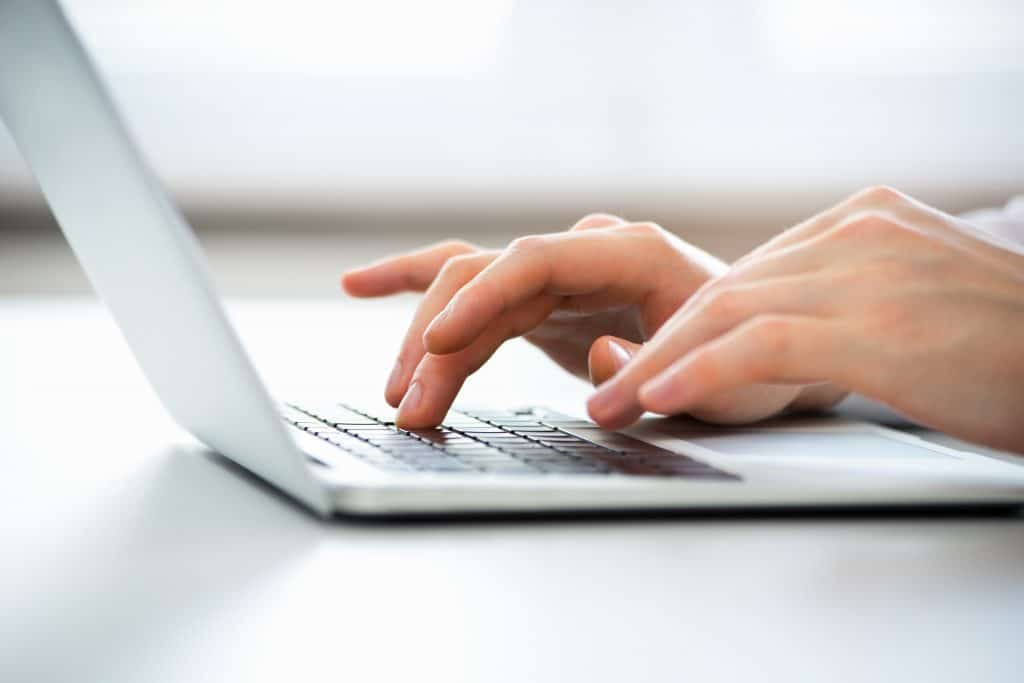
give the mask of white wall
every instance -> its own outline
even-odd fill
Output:
[[[144,148],[180,198],[195,205],[363,207],[556,204],[566,197],[639,194],[686,197],[688,193],[824,192],[878,181],[989,196],[1024,189],[1024,3],[1008,0],[862,0],[856,3],[802,0],[598,1],[578,0],[378,0],[261,2],[174,0],[68,0],[65,4],[110,80]],[[0,197],[30,194],[33,187],[9,139],[0,131]]]

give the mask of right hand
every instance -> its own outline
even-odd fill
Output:
[[[397,423],[406,428],[430,427],[441,423],[466,378],[483,364],[505,340],[522,335],[569,372],[599,384],[613,375],[702,284],[728,270],[728,265],[651,223],[630,223],[612,216],[598,214],[585,217],[567,232],[517,239],[506,250],[483,250],[463,242],[448,242],[394,257],[344,274],[341,286],[354,297],[376,297],[407,291],[426,291],[405,337],[385,391],[386,401],[399,408]],[[801,394],[799,386],[751,386],[690,411],[694,415],[721,422],[751,421],[780,411]]]

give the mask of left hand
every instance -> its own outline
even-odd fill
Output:
[[[737,262],[726,274],[709,282],[678,311],[614,378],[602,385],[587,403],[591,416],[604,427],[621,428],[638,418],[644,409],[665,414],[683,413],[710,397],[752,384],[828,382],[882,402],[916,421],[969,440],[1024,452],[1024,255],[1014,246],[998,244],[965,222],[924,205],[886,187],[868,190],[785,232]]]

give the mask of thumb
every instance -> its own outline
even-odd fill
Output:
[[[630,360],[641,347],[641,345],[618,337],[606,335],[597,339],[590,348],[588,360],[590,378],[595,387],[612,378]]]

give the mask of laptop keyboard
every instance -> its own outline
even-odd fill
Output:
[[[509,475],[569,474],[605,475],[619,474],[718,480],[739,479],[733,475],[702,462],[621,434],[603,431],[591,423],[562,417],[545,411],[490,411],[452,410],[444,424],[435,429],[407,430],[396,427],[391,421],[342,404],[311,407],[288,404],[281,407],[284,421],[368,463],[388,471],[446,473],[483,473]],[[329,459],[311,455],[313,459],[330,468]]]

